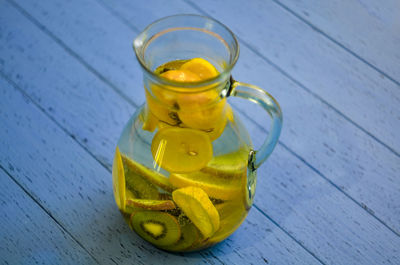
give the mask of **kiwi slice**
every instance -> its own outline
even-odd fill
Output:
[[[242,180],[239,178],[218,178],[213,175],[201,171],[187,174],[171,174],[169,180],[171,184],[175,187],[180,188],[191,186],[198,187],[205,191],[209,197],[216,199],[223,200],[230,200],[236,198],[242,194]]]
[[[189,250],[199,241],[200,237],[200,235],[197,229],[192,223],[188,223],[181,228],[181,236],[180,238],[175,244],[168,246],[163,247],[163,249],[170,251],[176,252]]]
[[[145,179],[150,182],[154,185],[163,189],[170,192],[173,191],[173,188],[169,182],[168,178],[162,174],[153,170],[152,170],[141,164],[131,159],[125,155],[122,155],[122,160],[127,169],[131,172],[141,176]]]
[[[139,211],[132,213],[130,221],[132,227],[137,234],[147,241],[157,246],[161,247],[175,244],[181,237],[181,229],[179,224],[176,218],[169,214],[164,212],[150,211]]]
[[[128,169],[127,171],[126,169],[126,185],[127,187],[131,192],[133,198],[146,199],[155,200],[159,199],[159,193],[156,187],[149,182],[141,176],[134,173]]]
[[[146,210],[156,210],[154,211],[161,210],[171,210],[176,208],[176,206],[172,200],[152,200],[140,199],[128,198],[126,201],[126,211],[130,210],[132,212],[145,209]]]

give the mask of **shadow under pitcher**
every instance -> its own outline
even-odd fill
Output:
[[[236,81],[231,77],[231,72],[238,58],[239,52],[238,41],[230,30],[218,21],[198,15],[177,15],[161,19],[148,26],[134,41],[133,45],[138,60],[143,70],[146,101],[135,113],[127,123],[118,142],[113,163],[113,189],[117,205],[129,226],[142,238],[161,249],[176,252],[200,250],[222,241],[234,232],[244,220],[253,202],[256,184],[256,170],[272,152],[279,138],[282,122],[281,110],[274,98],[259,87]],[[258,103],[268,113],[272,120],[270,131],[260,150],[254,150],[248,132],[227,101],[231,95]]]

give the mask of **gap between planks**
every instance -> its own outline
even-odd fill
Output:
[[[23,15],[32,23],[36,26],[42,31],[49,36],[59,45],[64,49],[73,57],[86,67],[90,71],[94,71],[93,73],[102,81],[113,89],[114,89],[115,85],[108,85],[112,83],[94,69],[91,65],[86,62],[77,54],[46,28],[42,25],[26,11],[12,0],[6,0]],[[9,83],[31,101],[33,102],[35,106],[49,118],[53,122],[77,143],[83,149],[98,162],[111,174],[111,170],[109,166],[101,161],[89,150],[78,141],[75,136],[71,133],[65,128],[56,120],[32,98],[22,89],[14,82],[7,77],[1,70],[0,75]],[[321,264],[325,265],[313,252],[305,247],[302,243],[297,240],[288,232],[284,229],[280,225],[254,204],[254,208],[273,223],[280,230],[285,234],[289,236],[297,244],[308,253],[313,257]],[[137,108],[136,104],[128,100],[122,92],[118,93],[124,100],[126,100],[136,108]],[[59,224],[59,223],[45,208],[41,206],[42,209],[55,221]],[[29,195],[36,203],[40,203],[30,194]],[[22,187],[19,183],[17,184]],[[82,245],[79,243],[80,247]]]
[[[398,157],[400,158],[400,153],[398,152],[371,133],[369,132],[361,126],[332,105],[325,100],[320,96],[311,90],[276,64],[274,63],[265,56],[255,49],[248,43],[244,39],[237,37],[243,44],[245,46],[255,54],[283,75],[296,84],[305,91],[324,104],[335,112],[340,116],[370,137],[377,142],[383,146]],[[185,0],[186,3],[205,16],[213,17],[195,4],[187,0]],[[400,86],[400,83],[394,80],[387,76],[392,82]],[[315,30],[311,24],[305,23]],[[382,74],[384,73],[374,68],[373,69],[377,71]]]
[[[68,136],[75,142],[86,152],[91,156],[98,162],[111,174],[111,170],[106,166],[98,159],[86,148],[65,128],[59,123],[29,95],[12,80],[10,80],[0,69],[0,76],[5,80],[16,90],[29,100],[41,112],[48,118]],[[0,164],[0,168],[37,204],[38,204],[41,209],[64,231],[83,249],[84,249],[97,264],[101,264],[97,260],[76,238],[53,216],[49,210],[48,210],[26,189]],[[318,257],[304,246],[289,233],[280,226],[279,227],[278,223],[261,210],[254,204],[254,208],[258,211],[280,230],[291,239],[294,243],[298,245],[314,258],[322,265],[326,265],[326,263],[322,262]],[[214,258],[223,265],[227,265],[214,255],[209,254]],[[206,263],[213,264],[210,261],[206,259]],[[199,254],[204,258],[205,258],[203,253]]]
[[[74,135],[72,134],[57,121],[30,96],[13,81],[8,78],[1,70],[0,72],[0,76],[4,78],[7,82],[17,90],[25,97],[27,98],[48,118],[67,135],[74,141],[84,150],[107,170],[110,174],[112,173],[110,168],[96,157],[95,155],[78,141]],[[64,231],[83,249],[99,264],[100,264],[95,258],[69,231],[65,229],[62,225],[45,207],[41,205],[39,201],[26,189],[0,164],[0,168],[25,192],[44,212],[50,216],[52,220],[58,224],[62,229]],[[288,232],[284,229],[274,220],[270,216],[264,212],[255,204],[253,204],[254,208],[258,211],[265,217],[269,220],[280,230],[297,244],[320,263],[320,264],[325,265],[325,263],[312,252],[308,249],[300,242],[296,239]],[[216,257],[215,258],[224,265],[224,263]]]
[[[76,239],[58,220],[51,214],[51,212],[46,209],[33,195],[14,178],[0,163],[0,168],[17,186],[30,198],[52,219],[62,232],[66,233],[77,245],[81,248],[98,264],[100,264],[98,260]],[[5,78],[5,80],[13,86],[16,87],[9,80]],[[17,90],[18,90],[25,96],[27,95],[26,94],[20,91],[19,87]],[[0,72],[3,78],[4,78],[3,73]],[[38,105],[33,101],[32,101],[35,105],[36,106]]]
[[[323,99],[313,92],[300,82],[291,76],[285,71],[275,64],[252,47],[245,41],[239,38],[238,39],[248,48],[254,53],[281,73],[290,80],[301,87],[301,88],[331,109],[340,116],[370,137],[393,153],[400,158],[400,154],[359,125]],[[397,232],[378,217],[367,207],[355,199],[318,170],[298,154],[282,142],[280,141],[277,143],[279,144],[297,158],[318,175],[356,204],[367,212],[383,225],[396,235],[400,237],[400,233]],[[102,0],[95,0],[111,14],[117,18],[130,28],[138,33],[140,33],[138,29],[123,17],[119,15],[116,11],[103,4]],[[243,115],[264,132],[269,133],[266,129],[255,121],[244,112],[236,108],[235,109]],[[186,3],[204,15],[211,17],[209,14],[187,0],[185,0]],[[257,208],[262,214],[266,214],[260,210],[257,206]],[[128,98],[125,94],[123,97]]]
[[[356,58],[387,78],[394,83],[400,87],[400,82],[395,79],[385,72],[363,58],[355,52],[348,48],[343,44],[336,40],[328,34],[316,26],[314,25],[309,21],[305,19],[300,15],[281,2],[277,0],[270,0],[280,7],[288,12],[307,25],[312,29],[323,36],[324,37],[338,46]]]
[[[103,82],[114,90],[120,96],[129,103],[136,108],[138,107],[132,100],[115,85],[100,73],[70,48],[60,39],[38,21],[24,9],[12,0],[6,0],[31,22],[52,39],[68,53]],[[399,157],[399,154],[353,121],[303,85],[283,70],[268,60],[266,57],[259,53],[248,44],[242,40],[241,40],[251,51],[275,68],[286,77],[294,82],[307,92],[325,104],[339,115],[382,145]],[[370,215],[396,235],[400,237],[400,234],[395,231],[383,221],[374,214],[367,208],[344,191],[310,164],[303,158],[280,141],[278,142],[283,148],[287,150],[318,175],[360,207]],[[76,139],[74,135],[61,126],[55,119],[48,115],[46,111],[38,105],[28,96],[41,110],[43,112],[87,152],[107,170],[111,173],[111,166],[101,161],[81,143]],[[116,12],[103,4],[102,1],[96,0],[102,7],[137,33],[140,31],[128,21],[123,18]],[[263,131],[267,132],[266,130],[242,111],[237,110],[243,115],[250,119],[252,123],[253,123]],[[207,16],[211,16],[201,9],[188,1],[188,4],[201,13]],[[316,256],[297,241],[296,242],[303,248],[312,255]],[[267,214],[262,211],[255,205],[257,210],[267,217]],[[289,233],[278,226],[283,232],[289,235]],[[17,85],[7,78],[6,79],[15,86]]]

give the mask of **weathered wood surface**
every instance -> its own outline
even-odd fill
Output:
[[[392,204],[381,204],[385,201],[395,201],[399,186],[394,185],[393,177],[399,169],[400,163],[398,158],[356,127],[348,123],[345,118],[333,111],[322,102],[311,97],[298,86],[286,78],[244,46],[241,51],[243,55],[235,71],[237,78],[258,84],[267,84],[268,90],[275,95],[285,111],[285,129],[282,138],[285,144],[304,159],[325,177],[331,180],[347,194],[372,211],[393,229],[399,232],[400,218],[400,209]],[[78,5],[72,2],[60,4],[54,1],[37,3],[27,2],[24,7],[30,10],[32,14],[37,15],[37,19],[62,41],[77,52],[77,55],[99,72],[116,87],[118,92],[122,92],[137,105],[143,103],[143,94],[140,87],[141,75],[131,75],[132,71],[136,66],[130,44],[135,33],[119,21],[112,17],[103,22],[93,23],[91,17],[107,17],[109,13],[94,2],[83,1]],[[158,17],[173,14],[177,12],[195,12],[190,6],[174,5],[170,2],[168,6],[162,9],[163,13],[158,10],[152,11],[150,7],[138,10],[137,14],[146,14],[147,21],[140,23],[135,21],[141,21],[140,17],[129,21],[130,10],[136,10],[134,2],[127,1],[122,5],[112,5],[131,27],[143,27]],[[101,156],[112,153],[114,143],[107,142],[108,150],[99,150],[98,155],[104,160]],[[328,138],[319,136],[326,130],[332,131],[343,134]],[[100,140],[105,143],[109,137],[111,128],[107,127],[103,131],[105,136]],[[304,148],[303,142],[315,142],[319,143]],[[114,39],[123,39],[127,43],[123,47]],[[120,51],[111,55],[116,57],[111,61],[109,50],[115,50]],[[260,75],[257,69],[267,69],[265,75]],[[376,169],[382,177],[378,180],[374,177]],[[369,153],[366,157],[359,158],[359,152]],[[121,84],[112,80],[127,80]],[[113,67],[124,71],[110,71]],[[355,147],[358,152],[347,152]],[[90,10],[92,16],[87,16],[86,10]],[[51,10],[60,10],[59,13],[51,13]],[[76,12],[64,12],[63,10],[76,10]],[[119,131],[115,130],[112,135],[118,135]],[[355,181],[361,184],[356,186],[352,185]],[[97,43],[105,43],[105,45],[94,45]],[[350,171],[352,178],[346,176]],[[76,9],[80,6],[86,7],[82,9]],[[102,34],[96,32],[101,28]],[[111,124],[108,120],[104,125]],[[393,217],[393,211],[398,213]],[[372,195],[367,198],[365,194]],[[159,12],[153,15],[150,13]],[[125,84],[135,84],[130,86]],[[338,131],[339,126],[342,130]]]
[[[0,162],[2,167],[7,168],[22,187],[46,209],[59,224],[64,228],[101,264],[119,263],[124,264],[160,264],[160,260],[168,264],[234,264],[242,259],[255,263],[264,259],[277,264],[319,264],[316,260],[292,239],[258,211],[251,212],[247,223],[233,236],[223,244],[209,250],[193,254],[180,255],[170,254],[156,249],[145,242],[129,230],[115,206],[112,193],[110,172],[103,167],[74,140],[63,127],[58,125],[47,113],[33,102],[18,88],[14,88],[1,78],[1,95],[0,102],[2,107],[0,115],[2,128],[10,128],[1,132],[0,139]],[[9,188],[6,179],[1,178],[3,187]],[[7,229],[7,222],[1,222],[2,230]],[[48,242],[55,248],[63,247],[55,243]],[[54,264],[51,260],[43,261],[48,264]],[[25,224],[20,224],[20,229],[25,229]],[[18,244],[11,250],[18,251]],[[249,245],[251,241],[258,244]],[[72,260],[76,254],[72,253]],[[19,217],[13,214],[13,218]],[[19,237],[24,238],[23,234]]]
[[[12,179],[1,167],[0,170],[0,242],[0,264],[28,264],[32,263],[41,264],[97,264],[93,258],[61,227],[28,195]],[[14,169],[12,165],[8,165],[7,170],[13,175]],[[1,79],[0,84],[7,87],[7,84]]]
[[[400,82],[400,38],[399,34],[400,30],[400,2],[396,0],[387,0],[383,4],[377,1],[371,0],[338,0],[326,2],[322,2],[317,0],[311,1],[281,0],[275,2],[288,10],[315,28],[328,38],[342,46],[355,56],[387,77],[393,79],[398,85]]]
[[[241,56],[234,72],[236,79],[263,86],[278,99],[284,111],[284,128],[281,139],[283,143],[304,160],[323,177],[329,179],[341,190],[356,200],[367,209],[374,213],[400,235],[400,210],[395,202],[399,199],[400,185],[396,181],[400,167],[400,158],[395,154],[383,146],[367,133],[351,123],[342,115],[330,107],[323,101],[316,99],[301,87],[298,83],[283,75],[267,62],[243,45],[241,49]],[[124,1],[122,5],[108,5],[128,22],[134,25],[141,19],[135,19],[129,11],[135,9],[135,5],[130,1]],[[190,10],[189,6],[175,5],[171,2],[161,10],[169,15],[178,12],[196,12],[195,8]],[[389,131],[395,135],[400,119],[389,119],[380,113],[382,119],[390,125]],[[250,110],[251,118],[262,124],[263,118],[262,112]],[[151,12],[139,12],[147,14],[148,24],[153,20],[150,14],[156,12],[154,18],[162,16],[161,11],[155,10]],[[249,110],[248,103],[241,103],[237,105],[243,110]],[[379,110],[371,105],[368,114],[375,112],[379,114]],[[137,28],[146,26],[138,23]],[[362,86],[360,89],[369,89]],[[400,112],[394,113],[397,117]],[[222,10],[222,5],[220,8],[214,10]],[[323,45],[317,42],[316,45]],[[361,153],[366,154],[360,157]],[[277,19],[276,24],[280,23]],[[389,201],[394,203],[385,203]]]
[[[109,168],[114,147],[124,124],[137,106],[143,102],[140,70],[134,59],[131,43],[138,30],[159,17],[176,13],[195,13],[193,6],[180,2],[152,2],[145,5],[131,1],[121,1],[117,4],[106,1],[30,1],[0,1],[0,73],[18,88],[13,88],[8,84],[0,86],[4,95],[10,95],[0,106],[0,128],[11,128],[7,131],[1,131],[0,163],[5,169],[10,165],[19,169],[12,175],[80,244],[102,264],[116,263],[149,264],[171,263],[184,264],[265,264],[396,264],[400,262],[399,245],[400,216],[398,207],[399,195],[399,157],[369,133],[367,128],[360,128],[342,114],[347,108],[336,111],[297,82],[272,66],[243,44],[241,57],[235,71],[237,79],[258,84],[267,84],[269,90],[283,105],[285,120],[282,142],[266,164],[260,169],[256,200],[256,204],[243,226],[227,241],[207,251],[181,256],[169,254],[155,249],[128,231],[113,203]],[[267,132],[250,120],[247,125],[258,146]],[[259,123],[266,119],[243,102],[237,102],[237,106]],[[337,52],[351,66],[354,55]],[[227,20],[218,12],[215,16],[234,29],[237,25]],[[336,45],[316,38],[314,45]],[[34,103],[29,103],[21,97],[21,92],[29,96]],[[358,71],[369,73],[366,65]],[[388,118],[393,129],[398,125]],[[381,88],[388,90],[386,82]],[[53,191],[62,189],[62,194]]]
[[[146,243],[131,232],[123,221],[113,202],[110,172],[103,167],[79,144],[75,142],[75,136],[62,125],[66,117],[56,120],[53,113],[59,113],[56,107],[61,101],[68,102],[70,109],[77,105],[75,101],[65,101],[66,93],[52,94],[52,101],[56,102],[54,111],[49,110],[42,98],[31,96],[37,106],[25,106],[23,100],[18,98],[18,93],[9,86],[1,86],[4,97],[1,105],[4,115],[1,119],[2,128],[11,127],[1,135],[1,162],[16,169],[15,176],[53,215],[100,263],[108,264],[113,261],[123,264],[160,264],[160,260],[168,264],[207,264],[234,264],[243,260],[255,263],[266,260],[276,264],[318,264],[318,261],[278,227],[256,210],[251,212],[247,223],[231,238],[224,244],[203,252],[181,256],[167,253],[158,250]],[[66,79],[56,73],[63,73],[66,77],[73,78],[80,71],[79,62],[70,57],[59,57],[63,52],[57,45],[51,46],[52,41],[47,43],[50,39],[9,5],[5,4],[1,7],[7,10],[7,19],[4,20],[2,32],[7,28],[7,21],[11,21],[21,28],[13,28],[18,32],[27,34],[32,37],[31,33],[39,34],[39,38],[34,38],[26,44],[30,45],[41,39],[48,44],[37,50],[32,46],[32,54],[36,51],[43,56],[47,49],[56,61],[69,67],[70,70],[48,67],[47,60],[39,60],[35,68],[38,79],[43,82],[38,86],[54,89],[50,76],[60,77],[58,84],[69,88]],[[98,79],[96,84],[88,87],[86,82],[77,87],[81,91],[87,89],[92,92],[104,85]],[[28,87],[23,70],[18,78],[14,75],[20,89]],[[2,49],[6,46],[20,50],[21,46],[15,46],[9,41]],[[23,34],[19,34],[19,43],[24,43]],[[74,99],[73,92],[66,91],[69,96]],[[7,96],[7,92],[13,94],[17,99]],[[22,63],[17,56],[12,61]],[[21,57],[33,63],[35,59]],[[87,113],[89,111],[77,110],[79,114]],[[35,167],[40,161],[41,167]],[[258,244],[249,245],[251,241]],[[98,100],[97,104],[105,104]],[[36,86],[34,81],[29,84]],[[119,104],[113,104],[119,108]],[[41,104],[47,107],[42,108]]]
[[[303,89],[325,102],[338,113],[345,116],[347,120],[365,131],[400,156],[400,144],[397,133],[393,128],[400,129],[400,85],[388,79],[317,32],[300,20],[278,6],[274,2],[261,0],[247,1],[243,9],[244,1],[231,1],[228,6],[224,1],[205,0],[207,1],[191,1],[192,6],[199,6],[206,14],[217,17],[234,31],[245,44],[295,82]],[[392,58],[393,65],[396,59]]]

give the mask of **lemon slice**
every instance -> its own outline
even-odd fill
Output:
[[[196,74],[190,71],[186,71],[182,69],[180,70],[170,70],[165,72],[159,75],[167,79],[179,82],[194,82],[201,81],[201,78]]]
[[[185,214],[193,223],[200,231],[204,237],[209,238],[219,229],[220,225],[220,220],[218,212],[212,203],[207,195],[202,189],[195,187],[186,187],[174,191],[172,194],[174,202],[178,205]]]
[[[181,66],[180,69],[181,70],[189,71],[198,75],[201,80],[204,80],[212,78],[218,75],[218,72],[214,66],[206,60],[202,58],[193,58]]]
[[[125,200],[126,196],[125,191],[125,180],[124,169],[119,149],[117,146],[115,153],[112,170],[113,184],[113,188],[115,200],[117,205],[121,210],[125,210]]]
[[[242,194],[242,182],[240,178],[226,179],[228,178],[219,178],[209,174],[201,172],[197,172],[186,174],[178,174],[174,173],[170,175],[169,180],[171,184],[175,187],[180,188],[190,186],[198,187],[205,191],[210,197],[217,199],[226,200],[230,200],[236,198]]]
[[[164,128],[157,132],[152,141],[151,150],[155,163],[166,170],[172,172],[183,173],[195,171],[199,170],[205,166],[212,158],[212,145],[207,133],[201,131],[185,128],[169,127],[171,128]]]
[[[166,92],[165,93],[157,90],[159,87],[154,86],[153,91],[156,96],[151,95],[146,89],[146,103],[148,107],[150,113],[154,115],[156,119],[162,121],[171,125],[176,125],[181,123],[177,114],[177,111],[171,108],[175,101],[172,95]]]
[[[242,148],[237,151],[218,156],[213,157],[211,161],[207,165],[207,166],[202,169],[202,171],[218,177],[229,178],[242,177],[246,177],[247,171],[247,167],[249,150],[246,148]]]
[[[226,99],[221,100],[220,102],[205,106],[198,102],[189,101],[183,102],[182,98],[178,98],[178,105],[180,106],[179,117],[182,122],[188,127],[196,129],[209,131],[215,128],[225,127],[226,121],[225,107],[226,103]]]

